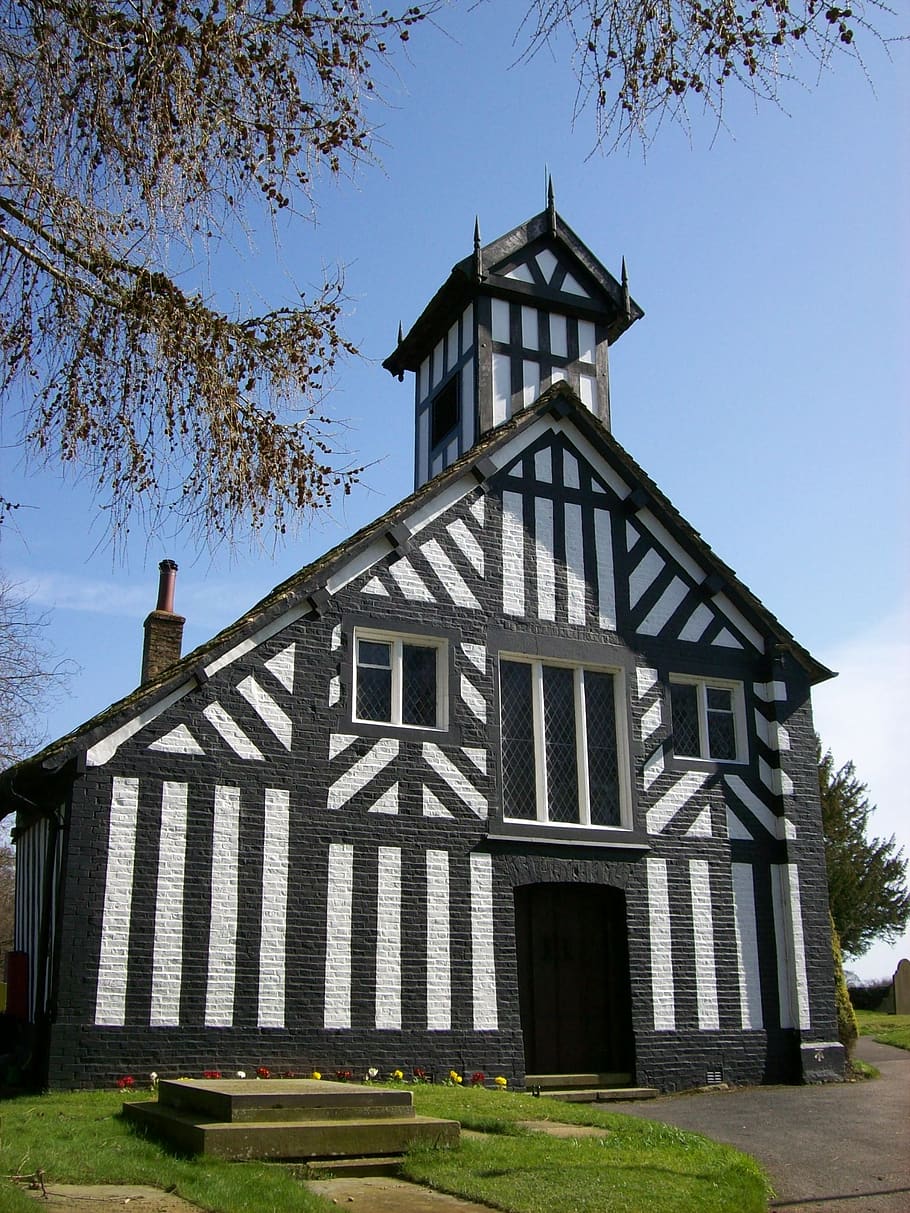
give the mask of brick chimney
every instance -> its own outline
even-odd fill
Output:
[[[157,607],[146,619],[144,625],[144,641],[142,661],[141,684],[148,683],[180,659],[185,618],[174,613],[174,592],[178,566],[173,560],[165,559],[158,564],[160,574]]]

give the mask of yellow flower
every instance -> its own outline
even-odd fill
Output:
[[[313,1070],[310,1076],[312,1080],[321,1080],[322,1076],[320,1072],[316,1070]]]
[[[507,1087],[507,1078],[503,1076],[497,1076],[494,1080],[495,1085],[501,1089]]]
[[[395,1069],[391,1074],[391,1078],[395,1081],[402,1081],[404,1077],[403,1071],[399,1069]]]

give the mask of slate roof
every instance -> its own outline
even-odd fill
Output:
[[[466,474],[473,474],[480,484],[496,473],[488,458],[543,414],[552,413],[570,420],[631,485],[639,509],[645,504],[693,557],[724,582],[724,590],[756,627],[793,655],[814,684],[836,675],[810,655],[713,551],[697,531],[687,523],[660,489],[562,380],[543,393],[536,403],[488,433],[455,463],[358,532],[282,582],[241,617],[158,676],[35,754],[0,774],[0,796],[14,796],[14,780],[21,786],[55,774],[119,725],[185,683],[199,669],[292,608],[308,601],[315,616],[327,597],[325,586],[334,569],[385,534],[390,536],[390,552],[400,537],[396,531],[410,514]],[[18,807],[12,803],[0,807],[0,818]]]

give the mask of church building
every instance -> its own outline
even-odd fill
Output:
[[[642,315],[623,272],[615,279],[558,215],[551,197],[544,212],[461,260],[383,365],[399,379],[414,376],[416,491],[369,526],[294,575],[208,643],[182,658],[172,562],[163,562],[158,607],[147,619],[142,684],[124,699],[0,778],[0,812],[15,815],[17,909],[12,1010],[31,1026],[35,1078],[54,1087],[108,1085],[122,1075],[281,1072],[390,1071],[503,1075],[513,1087],[561,1074],[670,1090],[714,1083],[813,1081],[841,1077],[810,687],[831,676],[726,566],[610,433],[610,349]]]

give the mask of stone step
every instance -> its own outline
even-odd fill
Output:
[[[189,1113],[151,1102],[123,1104],[124,1115],[131,1122],[191,1153],[199,1153],[230,1160],[259,1159],[294,1159],[352,1157],[403,1153],[412,1145],[457,1146],[460,1126],[457,1122],[414,1116],[355,1119],[218,1122],[200,1119]]]
[[[619,1087],[628,1087],[631,1081],[631,1074],[626,1072],[614,1072],[610,1073],[540,1074],[526,1074],[525,1085],[527,1089],[538,1087],[542,1090],[553,1088],[567,1090],[575,1087],[585,1089]]]
[[[412,1091],[307,1079],[270,1079],[256,1080],[215,1079],[209,1080],[160,1080],[158,1086],[158,1104],[206,1120],[221,1122],[250,1122],[379,1118],[392,1116],[400,1118],[414,1116]]]
[[[401,1168],[402,1155],[323,1159],[310,1160],[306,1165],[307,1174],[305,1178],[316,1179],[324,1178],[328,1176],[358,1178],[380,1176],[397,1176]]]
[[[657,1097],[660,1093],[657,1088],[634,1087],[617,1087],[584,1089],[574,1088],[567,1090],[546,1090],[546,1097],[565,1102],[582,1103],[636,1101],[652,1099]]]

